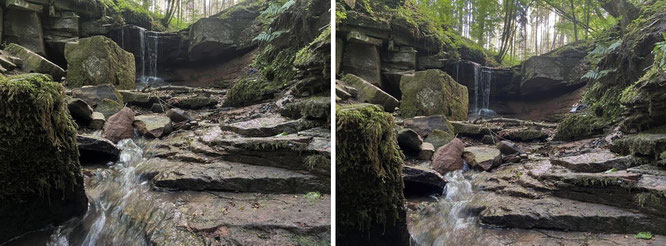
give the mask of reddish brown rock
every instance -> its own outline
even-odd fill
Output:
[[[126,107],[120,111],[110,117],[106,123],[104,133],[104,138],[108,139],[115,143],[123,139],[132,138],[134,137],[134,130],[133,125],[135,114],[130,108]]]
[[[461,169],[463,169],[464,164],[463,163],[462,155],[464,150],[464,143],[460,139],[454,138],[451,142],[439,148],[436,152],[433,159],[432,164],[433,169],[443,175],[449,172]]]

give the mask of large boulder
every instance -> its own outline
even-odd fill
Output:
[[[224,11],[217,15],[206,18],[202,18],[190,26],[189,35],[189,57],[190,61],[198,61],[218,57],[222,55],[233,55],[249,51],[257,45],[253,40],[259,33],[261,29],[259,25],[255,25],[255,20],[266,5],[262,4],[262,1],[247,1]]]
[[[438,149],[437,150],[433,157],[432,164],[433,169],[443,175],[450,172],[463,169],[464,165],[463,158],[462,158],[465,147],[463,142],[460,139],[456,138],[452,140],[452,141]]]
[[[344,83],[358,90],[358,92],[356,96],[360,101],[380,105],[383,107],[385,111],[389,112],[393,112],[398,105],[399,105],[399,101],[376,86],[370,83],[359,77],[352,74],[347,74],[343,79]]]
[[[402,173],[403,157],[396,142],[395,129],[396,125],[393,117],[374,105],[363,104],[338,107],[336,112],[337,128],[336,136],[337,150],[336,162],[337,186],[337,198],[336,202],[337,214],[336,222],[338,230],[336,237],[338,242],[345,245],[409,245],[409,236],[406,223],[405,199],[403,194],[404,186]]]
[[[34,11],[16,8],[9,8],[4,11],[3,42],[18,44],[41,55],[45,55],[44,35],[43,34],[42,22],[38,12]]]
[[[48,76],[41,74],[25,74],[6,78],[0,80],[0,140],[0,185],[2,189],[0,196],[0,242],[4,242],[14,237],[52,225],[64,222],[73,217],[82,215],[88,209],[76,142],[76,128],[67,108],[64,89],[61,85],[52,81]]]
[[[23,69],[29,72],[43,73],[51,75],[56,81],[60,81],[65,75],[64,69],[48,60],[42,56],[20,45],[14,43],[10,43],[5,49],[10,54],[19,58],[23,61]]]
[[[566,46],[551,53],[533,57],[523,62],[521,69],[522,79],[520,83],[520,95],[527,97],[548,97],[566,92],[571,91],[584,85],[586,81],[579,79],[580,72],[575,71],[580,65],[587,53],[584,49],[573,46]]]
[[[357,75],[375,86],[380,87],[381,85],[381,65],[379,49],[376,45],[359,43],[347,43],[344,50],[342,69],[347,73]]]
[[[79,87],[86,85],[112,84],[119,89],[135,89],[136,72],[134,56],[130,53],[125,51],[112,40],[103,36],[93,36],[93,37],[81,39],[77,42],[67,43],[65,47],[65,56],[68,66],[67,76],[68,86]]]
[[[444,115],[451,120],[466,120],[468,112],[468,91],[466,87],[459,84],[447,74],[440,70],[436,69],[422,71],[416,72],[414,76],[403,76],[400,83],[400,88],[402,92],[402,99],[400,105],[400,113],[403,117],[407,117],[437,115]]]

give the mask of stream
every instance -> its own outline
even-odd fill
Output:
[[[437,201],[429,203],[419,214],[410,216],[408,226],[412,239],[412,245],[425,246],[435,245],[439,246],[458,245],[478,245],[482,232],[482,228],[478,226],[476,217],[469,214],[466,210],[466,206],[470,202],[474,195],[472,185],[470,181],[470,173],[463,173],[463,170],[456,171],[447,173],[444,177],[447,183],[444,193],[440,196],[432,197]]]
[[[79,245],[83,246],[104,245],[150,245],[145,236],[144,225],[137,225],[126,215],[136,209],[137,204],[144,204],[148,200],[151,208],[156,208],[154,202],[150,202],[150,185],[146,182],[141,182],[135,171],[137,166],[141,165],[144,161],[142,147],[129,138],[121,141],[117,145],[121,152],[119,161],[108,167],[90,169],[93,176],[85,178],[86,193],[89,199],[88,211],[81,218],[74,218],[59,226],[46,229],[28,234],[9,242],[8,245],[22,246],[35,245],[62,246]]]

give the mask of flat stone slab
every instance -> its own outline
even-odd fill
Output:
[[[666,176],[666,170],[653,165],[643,165],[634,167],[627,169],[628,172],[635,173],[646,174],[658,176]]]
[[[279,168],[258,166],[230,162],[196,163],[180,162],[154,158],[143,164],[140,170],[142,174],[152,178],[153,183],[156,187],[179,190],[212,190],[242,192],[279,193],[294,193],[315,192],[328,193],[329,187],[328,181],[309,174],[304,174]]]
[[[530,199],[502,196],[484,192],[477,195],[470,209],[480,211],[479,218],[482,224],[527,229],[554,229],[558,230],[615,233],[636,233],[644,231],[661,234],[666,233],[666,218],[636,213],[610,206],[598,204],[581,202],[572,200],[552,197],[547,197],[539,199]]]
[[[627,156],[619,156],[606,150],[596,152],[588,153],[578,155],[559,158],[554,158],[550,160],[553,165],[559,165],[576,172],[603,172],[615,168],[615,170],[626,170],[631,164],[631,159]]]
[[[245,121],[238,122],[230,124],[221,124],[220,127],[222,130],[235,132],[236,133],[248,137],[264,137],[275,136],[279,134],[293,134],[299,131],[314,127],[314,123],[302,119],[296,120],[290,120],[277,114],[266,117],[257,118]]]

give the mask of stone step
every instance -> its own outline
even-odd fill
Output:
[[[555,196],[574,200],[608,205],[623,208],[639,210],[646,213],[654,214],[666,216],[666,177],[662,176],[646,175],[624,171],[618,171],[609,173],[544,173],[536,178],[544,182],[549,189],[552,189],[550,193]]]
[[[319,124],[316,122],[303,119],[293,120],[288,119],[279,115],[276,114],[265,117],[257,118],[245,121],[227,124],[221,124],[220,127],[222,130],[234,132],[243,136],[250,137],[264,137],[275,136],[281,134],[293,134],[299,131],[315,127]]]
[[[550,160],[552,164],[562,166],[576,172],[602,172],[610,170],[614,168],[617,170],[624,170],[631,166],[631,160],[629,156],[619,156],[607,150],[599,150],[599,151],[577,155],[558,158],[554,158]]]
[[[219,136],[214,138],[204,137],[200,139],[203,143],[208,145],[219,151],[224,153],[220,158],[227,161],[256,165],[278,167],[292,170],[307,171],[314,174],[326,176],[330,175],[330,150],[331,146],[328,138],[304,136],[298,136],[292,135],[269,137],[254,137],[244,138]]]
[[[557,230],[614,233],[635,233],[647,231],[657,234],[666,234],[666,218],[659,216],[654,216],[633,212],[610,206],[592,203],[588,203],[553,197],[546,197],[539,199],[529,199],[498,195],[487,192],[482,192],[476,195],[469,208],[470,210],[479,212],[480,223],[496,226],[529,229],[550,229]]]
[[[178,190],[214,190],[240,192],[283,193],[288,193],[292,194],[310,192],[329,193],[329,180],[310,175],[279,168],[259,166],[228,162],[198,163],[193,163],[167,160],[158,158],[153,158],[142,164],[138,170],[144,177],[151,178],[155,187]]]

